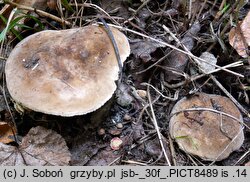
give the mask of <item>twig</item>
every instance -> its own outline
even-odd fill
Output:
[[[250,113],[234,98],[221,84],[213,75],[210,75],[210,77],[223,92],[231,99],[234,103],[246,116],[250,117]]]
[[[235,162],[234,166],[239,165],[239,163],[243,160],[248,156],[250,155],[250,147],[249,150],[244,153],[237,161],[238,162]]]
[[[151,0],[145,0],[134,13],[134,15],[132,16],[136,16],[136,15],[142,8],[148,4]]]
[[[199,75],[189,76],[189,75],[185,73],[186,74],[182,75],[185,79],[184,81],[181,81],[175,84],[170,84],[164,81],[163,82],[164,85],[169,88],[177,88],[183,86],[187,84],[203,77],[219,71],[223,69],[220,68],[218,68],[216,69],[211,71],[207,73],[204,73]],[[221,68],[228,68],[242,66],[242,61],[237,61],[239,62],[235,62],[224,66]],[[157,66],[162,68],[164,67],[161,66]]]
[[[231,144],[233,144],[236,139],[242,131],[244,128],[242,127],[238,133],[236,135],[230,142],[221,152],[214,160],[213,162],[209,164],[209,166],[213,165],[217,160],[228,148]]]
[[[107,165],[109,166],[113,165],[115,163],[122,158],[121,157],[120,155],[119,157],[114,160],[110,163]]]
[[[182,46],[185,51],[187,52],[186,54],[191,57],[193,58],[193,59],[196,63],[201,71],[203,70],[200,67],[200,61],[204,62],[208,64],[221,69],[225,71],[236,75],[241,77],[245,77],[244,76],[238,73],[236,73],[232,71],[219,66],[208,61],[204,59],[202,59],[193,55],[187,48],[186,46],[182,44],[178,38],[164,25],[162,26],[164,30],[168,32],[171,36],[172,37],[173,37],[178,44]]]
[[[125,31],[127,31],[140,36],[146,38],[147,38],[154,41],[159,43],[160,44],[171,48],[187,55],[191,57],[195,60],[197,60],[205,62],[209,64],[210,64],[212,63],[209,63],[205,60],[198,57],[194,55],[190,52],[185,51],[174,46],[166,42],[164,42],[155,38],[151,37],[136,31],[120,26],[112,24],[109,24],[107,25],[112,26],[118,29]],[[227,69],[223,69],[223,68],[217,65],[212,64],[214,66],[218,68],[220,68],[225,71],[240,77],[244,77],[243,75]],[[100,24],[99,22],[98,24]]]
[[[19,9],[21,9],[35,12],[36,13],[41,16],[47,17],[51,19],[60,23],[65,24],[69,26],[73,25],[69,22],[58,17],[44,11],[34,8],[23,5],[9,1],[10,0],[4,0],[5,3],[10,4],[18,8]]]
[[[167,59],[167,57],[170,53],[169,51],[169,53],[160,58],[159,60],[152,64],[148,67],[145,69],[141,71],[136,72],[135,74],[140,74],[145,72],[152,68],[156,65],[163,61],[166,57]]]
[[[174,95],[174,97],[170,97],[166,96],[163,94],[157,89],[152,85],[148,83],[141,83],[141,85],[146,86],[150,86],[152,88],[160,95],[164,98],[168,100],[174,101],[178,100],[179,92],[179,90],[176,91]]]
[[[170,150],[172,155],[172,159],[174,166],[177,166],[176,158],[176,154],[175,149],[173,143],[173,141],[170,135],[168,135],[170,147]]]
[[[123,162],[129,164],[134,164],[142,166],[146,166],[149,164],[140,162],[129,160],[123,160],[120,162]]]
[[[164,156],[169,166],[171,166],[171,164],[166,152],[165,148],[164,147],[161,134],[159,130],[158,124],[157,123],[156,118],[152,104],[150,92],[149,94],[149,89],[148,91],[148,99],[150,107],[153,120],[153,123],[155,127],[159,140],[161,147],[163,151]]]
[[[104,10],[100,7],[94,4],[90,3],[81,3],[83,4],[79,3],[77,5],[79,6],[93,8],[104,14],[109,18],[117,25],[119,25],[119,23],[114,19]],[[74,4],[71,3],[68,5],[75,6],[77,6],[73,3]]]
[[[250,127],[245,124],[244,122],[237,118],[227,113],[213,109],[209,108],[197,107],[199,108],[192,108],[180,110],[171,114],[169,117],[170,118],[183,112],[188,111],[192,112],[199,111],[206,111],[213,112],[215,113],[224,115],[238,122],[243,125],[247,128],[250,129]]]

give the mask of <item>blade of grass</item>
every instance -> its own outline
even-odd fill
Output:
[[[2,37],[3,37],[1,41],[0,39],[1,44],[0,51],[1,53],[3,49],[3,45],[7,32],[8,28],[10,25],[10,23],[17,9],[18,8],[14,8],[11,12],[7,22],[6,28],[1,32]]]
[[[20,40],[24,39],[23,38],[20,34],[14,27],[18,27],[23,28],[28,30],[32,29],[32,27],[22,24],[17,23],[20,21],[20,20],[29,18],[34,20],[39,26],[42,29],[40,30],[44,29],[44,25],[35,17],[30,15],[22,15],[24,16],[20,16],[16,18],[10,22],[8,28],[6,25],[6,28],[1,32],[0,37],[0,42],[3,41],[4,38],[7,32],[8,33],[9,31],[13,31],[11,32]],[[3,21],[4,22],[6,23],[7,21],[1,14],[0,17]]]
[[[74,10],[69,4],[67,0],[61,0],[62,5],[69,11],[72,12],[74,12]]]

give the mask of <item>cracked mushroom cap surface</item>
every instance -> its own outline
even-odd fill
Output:
[[[115,82],[118,78],[119,68],[113,45],[108,35],[102,26],[89,25],[85,27],[58,31],[52,30],[41,31],[30,36],[21,41],[12,51],[6,63],[5,70],[7,87],[13,99],[18,103],[25,107],[35,111],[54,115],[67,116],[82,115],[94,111],[102,106],[107,101],[111,98],[116,88]],[[130,54],[129,43],[125,35],[116,29],[110,27],[118,47],[119,53],[123,63]]]
[[[229,98],[218,95],[207,94],[203,93],[199,93],[192,96],[186,97],[176,103],[171,112],[171,117],[169,127],[171,137],[175,140],[180,148],[184,151],[191,154],[196,155],[205,160],[214,161],[219,161],[228,157],[230,153],[240,148],[244,140],[243,127],[240,122],[243,123],[243,119],[239,110]],[[223,112],[236,118],[237,120],[223,114],[219,114]],[[212,112],[211,110],[215,110],[217,112]]]

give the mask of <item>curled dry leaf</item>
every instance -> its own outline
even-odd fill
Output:
[[[239,55],[245,58],[249,56],[249,54],[248,56],[249,51],[247,51],[249,46],[250,46],[250,10],[247,15],[242,22],[240,22],[239,26],[236,27],[231,29],[229,33],[229,42],[232,47],[237,51]]]
[[[0,142],[4,143],[6,144],[14,141],[14,139],[13,135],[17,134],[16,133],[16,128],[10,126],[8,123],[4,122],[0,122]]]
[[[173,50],[165,61],[164,64],[164,66],[168,67],[168,70],[165,71],[165,81],[171,82],[172,81],[180,80],[182,76],[181,76],[185,69],[188,62],[189,57],[187,55],[176,50]],[[182,44],[183,45],[190,51],[192,50],[195,44],[195,41],[194,36],[196,36],[200,30],[201,26],[199,22],[195,22],[190,28],[187,32],[186,34],[180,41]]]
[[[156,42],[155,42],[148,40],[143,40],[138,39],[131,41],[131,51],[134,56],[141,59],[145,62],[147,62],[151,60],[152,59],[151,54],[151,53],[155,52],[157,48],[161,47],[165,47],[164,46]]]
[[[36,126],[38,127],[31,128],[27,135],[23,138],[22,143],[18,148],[14,146],[6,145],[0,142],[0,165],[4,166],[8,165],[9,166],[25,165],[32,166],[55,166],[68,165],[70,160],[71,156],[65,141],[62,137],[53,130],[49,130],[40,126]]]

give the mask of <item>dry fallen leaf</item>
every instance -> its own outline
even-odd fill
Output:
[[[165,47],[164,46],[156,42],[151,41],[149,40],[145,40],[137,39],[130,42],[131,44],[131,49],[132,53],[136,58],[140,58],[141,59],[145,62],[147,62],[151,60],[152,59],[151,54],[151,53],[155,52],[157,48],[161,47]]]
[[[4,122],[0,121],[0,142],[1,142],[6,144],[14,141],[14,139],[13,135],[16,134],[16,130],[15,128],[10,126],[7,122]]]
[[[7,166],[5,165],[12,166],[22,165],[33,166],[55,166],[68,165],[70,160],[71,156],[65,141],[62,136],[56,133],[55,131],[44,128],[40,126],[36,126],[38,127],[31,128],[27,135],[22,139],[22,143],[19,147],[8,145],[0,143],[0,166]]]
[[[229,42],[232,47],[237,51],[239,55],[245,58],[249,56],[248,54],[249,52],[248,48],[250,45],[250,10],[247,15],[243,20],[243,21],[239,23],[239,26],[232,28],[229,33]]]
[[[165,71],[165,81],[169,82],[173,81],[177,81],[181,80],[182,75],[185,69],[188,62],[189,58],[187,55],[176,50],[173,50],[164,62],[164,66],[165,66],[170,69],[166,70]],[[190,51],[192,50],[195,44],[195,40],[194,38],[198,33],[200,30],[201,26],[199,22],[195,22],[190,28],[187,32],[186,34],[180,41],[182,44],[183,45]]]
[[[98,155],[99,151],[103,149],[105,149],[108,144],[108,143],[98,141],[97,136],[96,138],[95,133],[88,131],[87,131],[82,134],[83,135],[77,135],[79,136],[75,137],[72,143],[72,146],[70,150],[72,155],[71,160],[71,162],[70,162],[72,166],[79,166],[88,165],[88,164],[92,159],[94,156]],[[95,163],[96,165],[98,164],[96,163]]]

